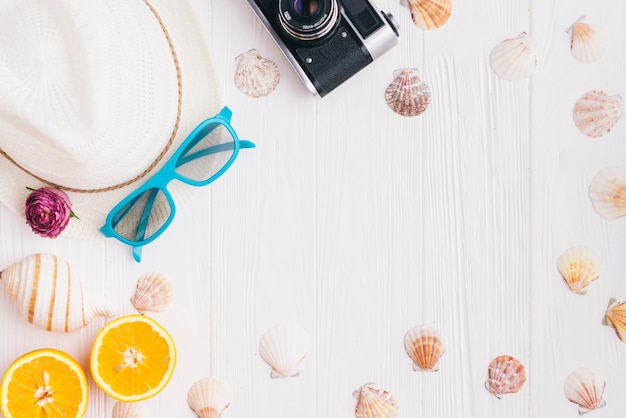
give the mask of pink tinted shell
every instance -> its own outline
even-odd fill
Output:
[[[500,355],[492,360],[488,369],[488,378],[485,384],[486,389],[491,393],[498,398],[505,394],[518,392],[522,387],[526,380],[526,376],[524,367],[520,361],[513,357],[508,355]]]
[[[357,400],[357,404],[355,410],[355,414],[356,418],[395,418],[398,414],[398,404],[394,396],[385,390],[379,389],[375,383],[367,383],[353,393],[353,395]]]

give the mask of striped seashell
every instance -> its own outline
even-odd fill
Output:
[[[614,298],[610,298],[604,317],[602,320],[602,324],[613,328],[617,336],[622,342],[626,343],[626,302],[621,302]]]
[[[271,375],[272,378],[297,376],[299,373],[299,368],[302,361],[308,354],[310,350],[311,343],[309,335],[301,328],[297,324],[288,323],[275,326],[266,331],[259,341],[259,353],[262,359],[272,368]]]
[[[404,340],[405,350],[414,362],[413,366],[414,370],[429,371],[435,371],[439,370],[438,363],[444,352],[444,345],[442,339],[434,328],[426,325],[422,325],[413,328],[406,333]]]
[[[411,17],[415,25],[422,29],[429,30],[438,28],[444,25],[448,20],[452,13],[452,0],[400,0],[400,4],[410,10]]]
[[[56,256],[47,254],[35,254],[25,258],[20,261],[9,266],[0,272],[0,281],[7,291],[10,298],[16,302],[18,310],[27,317],[28,322],[46,330],[56,332],[70,332],[85,327],[96,316],[114,316],[113,310],[107,306],[94,304],[83,291],[81,280],[71,278],[69,263],[60,259]]]
[[[356,418],[395,418],[398,414],[399,407],[397,401],[393,395],[386,391],[378,388],[376,384],[372,383],[367,383],[353,393],[353,395],[357,400],[357,404],[355,410],[355,414]]]
[[[187,400],[188,405],[196,414],[200,418],[219,418],[225,409],[230,405],[232,397],[230,386],[224,382],[216,378],[211,377],[201,379],[194,383],[188,391]]]
[[[517,81],[525,79],[529,77],[535,72],[537,65],[537,59],[535,51],[535,40],[524,32],[514,38],[505,40],[493,48],[490,53],[490,65],[493,71],[501,78],[506,80]]]
[[[608,40],[605,31],[600,27],[582,22],[585,17],[584,15],[573,24],[565,31],[570,35],[570,50],[573,57],[580,62],[588,63],[597,61],[603,57],[608,48]]]
[[[280,73],[277,65],[272,61],[266,58],[262,57],[256,49],[253,49],[236,57],[236,71],[234,77],[234,81],[237,88],[249,97],[257,98],[266,96],[273,92],[279,84],[280,78]]]
[[[609,96],[606,92],[599,90],[593,90],[584,94],[575,104],[573,110],[573,119],[576,126],[583,134],[592,138],[599,138],[609,133],[615,124],[622,119],[624,112],[624,104],[620,95],[615,95]]]
[[[131,300],[131,302],[137,311],[142,314],[149,312],[160,312],[167,308],[173,299],[173,284],[168,277],[161,273],[154,272],[150,272],[143,275],[138,279],[135,292]]]
[[[146,411],[145,405],[141,402],[116,402],[112,411],[112,418],[146,418],[149,416]]]
[[[557,261],[557,268],[568,288],[573,292],[583,295],[587,294],[587,288],[589,284],[599,278],[600,256],[592,248],[585,246],[575,246],[570,248],[561,254]]]
[[[394,79],[385,90],[385,99],[389,107],[396,113],[402,116],[417,116],[424,112],[430,104],[431,96],[431,92],[429,86],[421,80],[417,69],[407,68],[394,71]]]
[[[564,392],[566,397],[569,401],[578,405],[578,414],[582,415],[591,411],[604,407],[606,403],[603,398],[604,390],[606,386],[606,381],[604,376],[597,370],[591,367],[581,367],[574,370],[566,379],[564,385]]]
[[[518,392],[524,384],[526,380],[525,369],[521,362],[512,356],[506,355],[500,355],[492,360],[488,369],[488,378],[485,384],[486,389],[500,400],[501,395]]]
[[[588,193],[594,209],[597,215],[607,220],[614,220],[626,215],[626,167],[606,167],[596,174],[590,183]]]

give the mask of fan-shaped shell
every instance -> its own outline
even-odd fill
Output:
[[[394,396],[384,390],[379,389],[375,383],[367,383],[353,393],[353,395],[357,400],[355,411],[356,418],[395,418],[398,414],[398,404]]]
[[[424,112],[430,103],[431,95],[430,88],[419,78],[419,72],[415,69],[399,69],[394,72],[394,80],[387,88],[385,92],[385,99],[390,108],[395,112],[403,116],[416,116]]]
[[[225,409],[230,405],[232,398],[232,393],[229,385],[222,381],[213,377],[201,379],[194,383],[188,391],[187,400],[188,405],[196,414],[200,418],[219,418]]]
[[[280,73],[277,65],[272,61],[261,56],[257,50],[254,49],[240,55],[236,59],[236,70],[234,78],[234,82],[238,89],[247,95],[256,98],[266,96],[273,92],[279,83],[280,79]]]
[[[602,407],[606,404],[603,398],[603,393],[606,386],[606,381],[603,375],[597,370],[591,367],[580,367],[573,371],[566,379],[564,385],[564,392],[567,399],[571,402],[579,405],[578,412],[581,415]]]
[[[150,272],[141,276],[137,282],[135,292],[131,300],[131,302],[137,311],[143,314],[148,311],[155,312],[163,311],[173,301],[173,283],[167,276],[161,273],[154,272]]]
[[[526,33],[522,33],[515,38],[505,40],[493,48],[490,53],[490,65],[493,71],[501,78],[507,80],[516,81],[525,79],[529,77],[535,72],[537,65],[537,59],[535,51],[535,40]]]
[[[30,323],[46,330],[56,332],[70,332],[85,327],[94,317],[99,316],[109,317],[115,314],[114,310],[109,306],[95,304],[83,290],[81,281],[71,276],[69,263],[54,255],[46,254],[33,254],[9,266],[0,272],[0,281],[7,291],[11,299],[16,302],[17,308],[27,319]]]
[[[148,416],[144,404],[140,402],[116,402],[112,411],[112,418],[148,418]]]
[[[416,26],[426,30],[436,29],[444,25],[450,17],[452,12],[452,0],[400,0],[400,5],[407,7],[410,11],[412,20]]]
[[[568,249],[560,255],[557,261],[557,268],[563,279],[571,291],[582,295],[586,294],[588,285],[599,278],[600,270],[600,258],[597,252],[591,248],[586,246],[575,246]]]
[[[613,328],[617,336],[621,341],[626,343],[626,302],[621,302],[614,298],[610,298],[602,323],[602,324]]]
[[[438,364],[440,358],[444,352],[444,345],[440,336],[434,328],[426,325],[422,325],[413,328],[406,333],[404,339],[405,350],[414,362],[414,370],[431,371],[436,371],[439,369]]]
[[[524,367],[520,361],[513,357],[508,355],[500,355],[492,360],[488,369],[488,378],[485,384],[487,390],[498,398],[505,394],[518,392],[524,384],[526,380],[526,376]]]
[[[626,215],[626,168],[622,167],[607,167],[596,174],[592,180],[589,187],[589,196],[595,212],[601,217],[608,220],[614,220]]]
[[[576,126],[583,134],[593,138],[598,138],[610,132],[614,125],[623,117],[624,111],[624,106],[623,101],[620,95],[609,96],[606,92],[598,90],[593,90],[586,93],[575,103],[573,111],[573,119]]]
[[[309,353],[311,344],[310,338],[306,332],[296,324],[290,323],[277,325],[271,328],[264,333],[259,342],[259,353],[261,357],[272,369],[271,375],[273,378],[280,377],[289,377],[298,375],[301,362]]]
[[[570,36],[570,48],[572,56],[578,61],[587,63],[596,61],[602,58],[607,51],[608,41],[605,31],[600,27],[582,22],[583,16],[568,28],[567,32]]]

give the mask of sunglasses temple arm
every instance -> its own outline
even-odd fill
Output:
[[[208,155],[232,150],[234,147],[234,142],[230,142],[228,143],[220,144],[200,150],[192,154],[180,158],[177,162],[176,167],[179,167],[189,162],[198,158],[203,157]],[[257,145],[251,142],[246,140],[239,141],[240,148],[244,149],[249,148],[253,148]]]
[[[147,226],[159,189],[152,189],[149,195],[140,220],[136,233],[135,237],[136,241],[141,241],[145,238],[145,234]],[[141,262],[142,246],[133,246],[133,257],[137,262]]]

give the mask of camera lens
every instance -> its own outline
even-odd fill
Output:
[[[339,6],[337,0],[280,0],[279,5],[279,21],[284,31],[292,38],[299,41],[312,41],[322,38],[333,30],[339,20]]]

